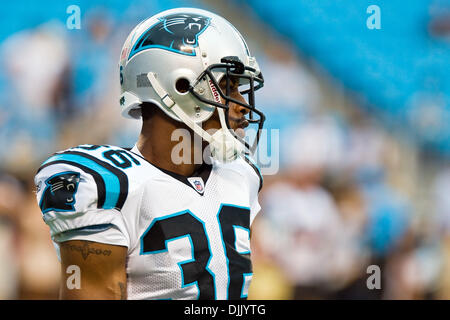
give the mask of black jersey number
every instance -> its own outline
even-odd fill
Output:
[[[183,287],[196,284],[199,291],[198,299],[216,299],[214,273],[207,267],[212,255],[208,236],[205,229],[204,223],[188,210],[181,213],[165,216],[155,220],[141,237],[141,254],[155,254],[168,251],[167,242],[186,237],[191,242],[192,259],[178,263],[181,270]],[[234,228],[235,226],[249,229],[249,209],[228,205],[222,205],[217,217],[221,230],[222,241],[226,255],[228,278],[228,299],[236,300],[247,298],[242,294],[245,283],[245,276],[252,274],[250,256],[239,253],[235,246],[236,238]]]
[[[228,288],[228,299],[242,299],[247,297],[243,295],[243,290],[245,283],[246,276],[251,275],[252,267],[250,257],[248,254],[243,254],[238,252],[236,246],[236,238],[235,227],[245,228],[249,233],[250,213],[248,208],[239,207],[228,205],[222,205],[220,212],[219,210],[218,219],[220,224],[222,235],[222,240],[227,259],[229,283]]]
[[[111,150],[103,152],[103,156],[107,159],[110,160],[114,165],[120,168],[124,169],[128,168],[132,166],[132,162],[136,165],[140,165],[140,162],[133,156],[128,152],[124,150]]]
[[[96,150],[100,148],[104,148],[109,150],[103,152],[103,157],[111,162],[115,166],[122,169],[126,169],[130,167],[134,164],[136,165],[140,165],[140,162],[129,152],[125,150],[121,149],[111,149],[111,146],[105,145],[94,145],[87,144],[83,145],[80,145],[72,149],[82,149],[91,151]]]

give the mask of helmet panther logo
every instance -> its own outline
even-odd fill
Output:
[[[74,205],[75,203],[75,194],[77,191],[80,180],[80,174],[76,172],[64,172],[52,176],[45,181],[46,185],[43,195],[39,204],[42,212],[43,213],[53,210],[56,211],[75,211]]]
[[[159,18],[159,22],[150,27],[138,40],[130,52],[128,59],[140,51],[151,48],[159,48],[164,49],[182,54],[194,56],[196,55],[194,50],[198,45],[198,36],[207,29],[210,23],[210,18],[200,15],[189,14],[174,14]]]

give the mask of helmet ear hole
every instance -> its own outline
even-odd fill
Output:
[[[189,91],[190,83],[186,78],[180,78],[176,81],[175,86],[176,90],[180,93],[185,93]]]

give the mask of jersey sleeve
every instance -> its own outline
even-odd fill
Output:
[[[37,201],[42,213],[44,222],[49,226],[52,239],[57,242],[72,240],[88,240],[129,247],[130,241],[121,210],[124,200],[124,194],[127,190],[125,184],[125,178],[99,160],[80,153],[81,154],[57,154],[48,159],[37,172],[35,179]]]

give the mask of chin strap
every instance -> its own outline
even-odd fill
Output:
[[[212,136],[202,128],[185,113],[172,99],[167,92],[162,87],[157,80],[155,74],[150,72],[147,75],[151,85],[165,106],[173,111],[179,118],[183,122],[197,134],[210,144],[211,156],[217,160],[224,162],[229,162],[234,160],[239,156],[244,153],[245,146],[235,138],[233,136],[229,131],[226,124],[224,110],[221,108],[217,108],[221,125],[222,128],[217,130]]]

